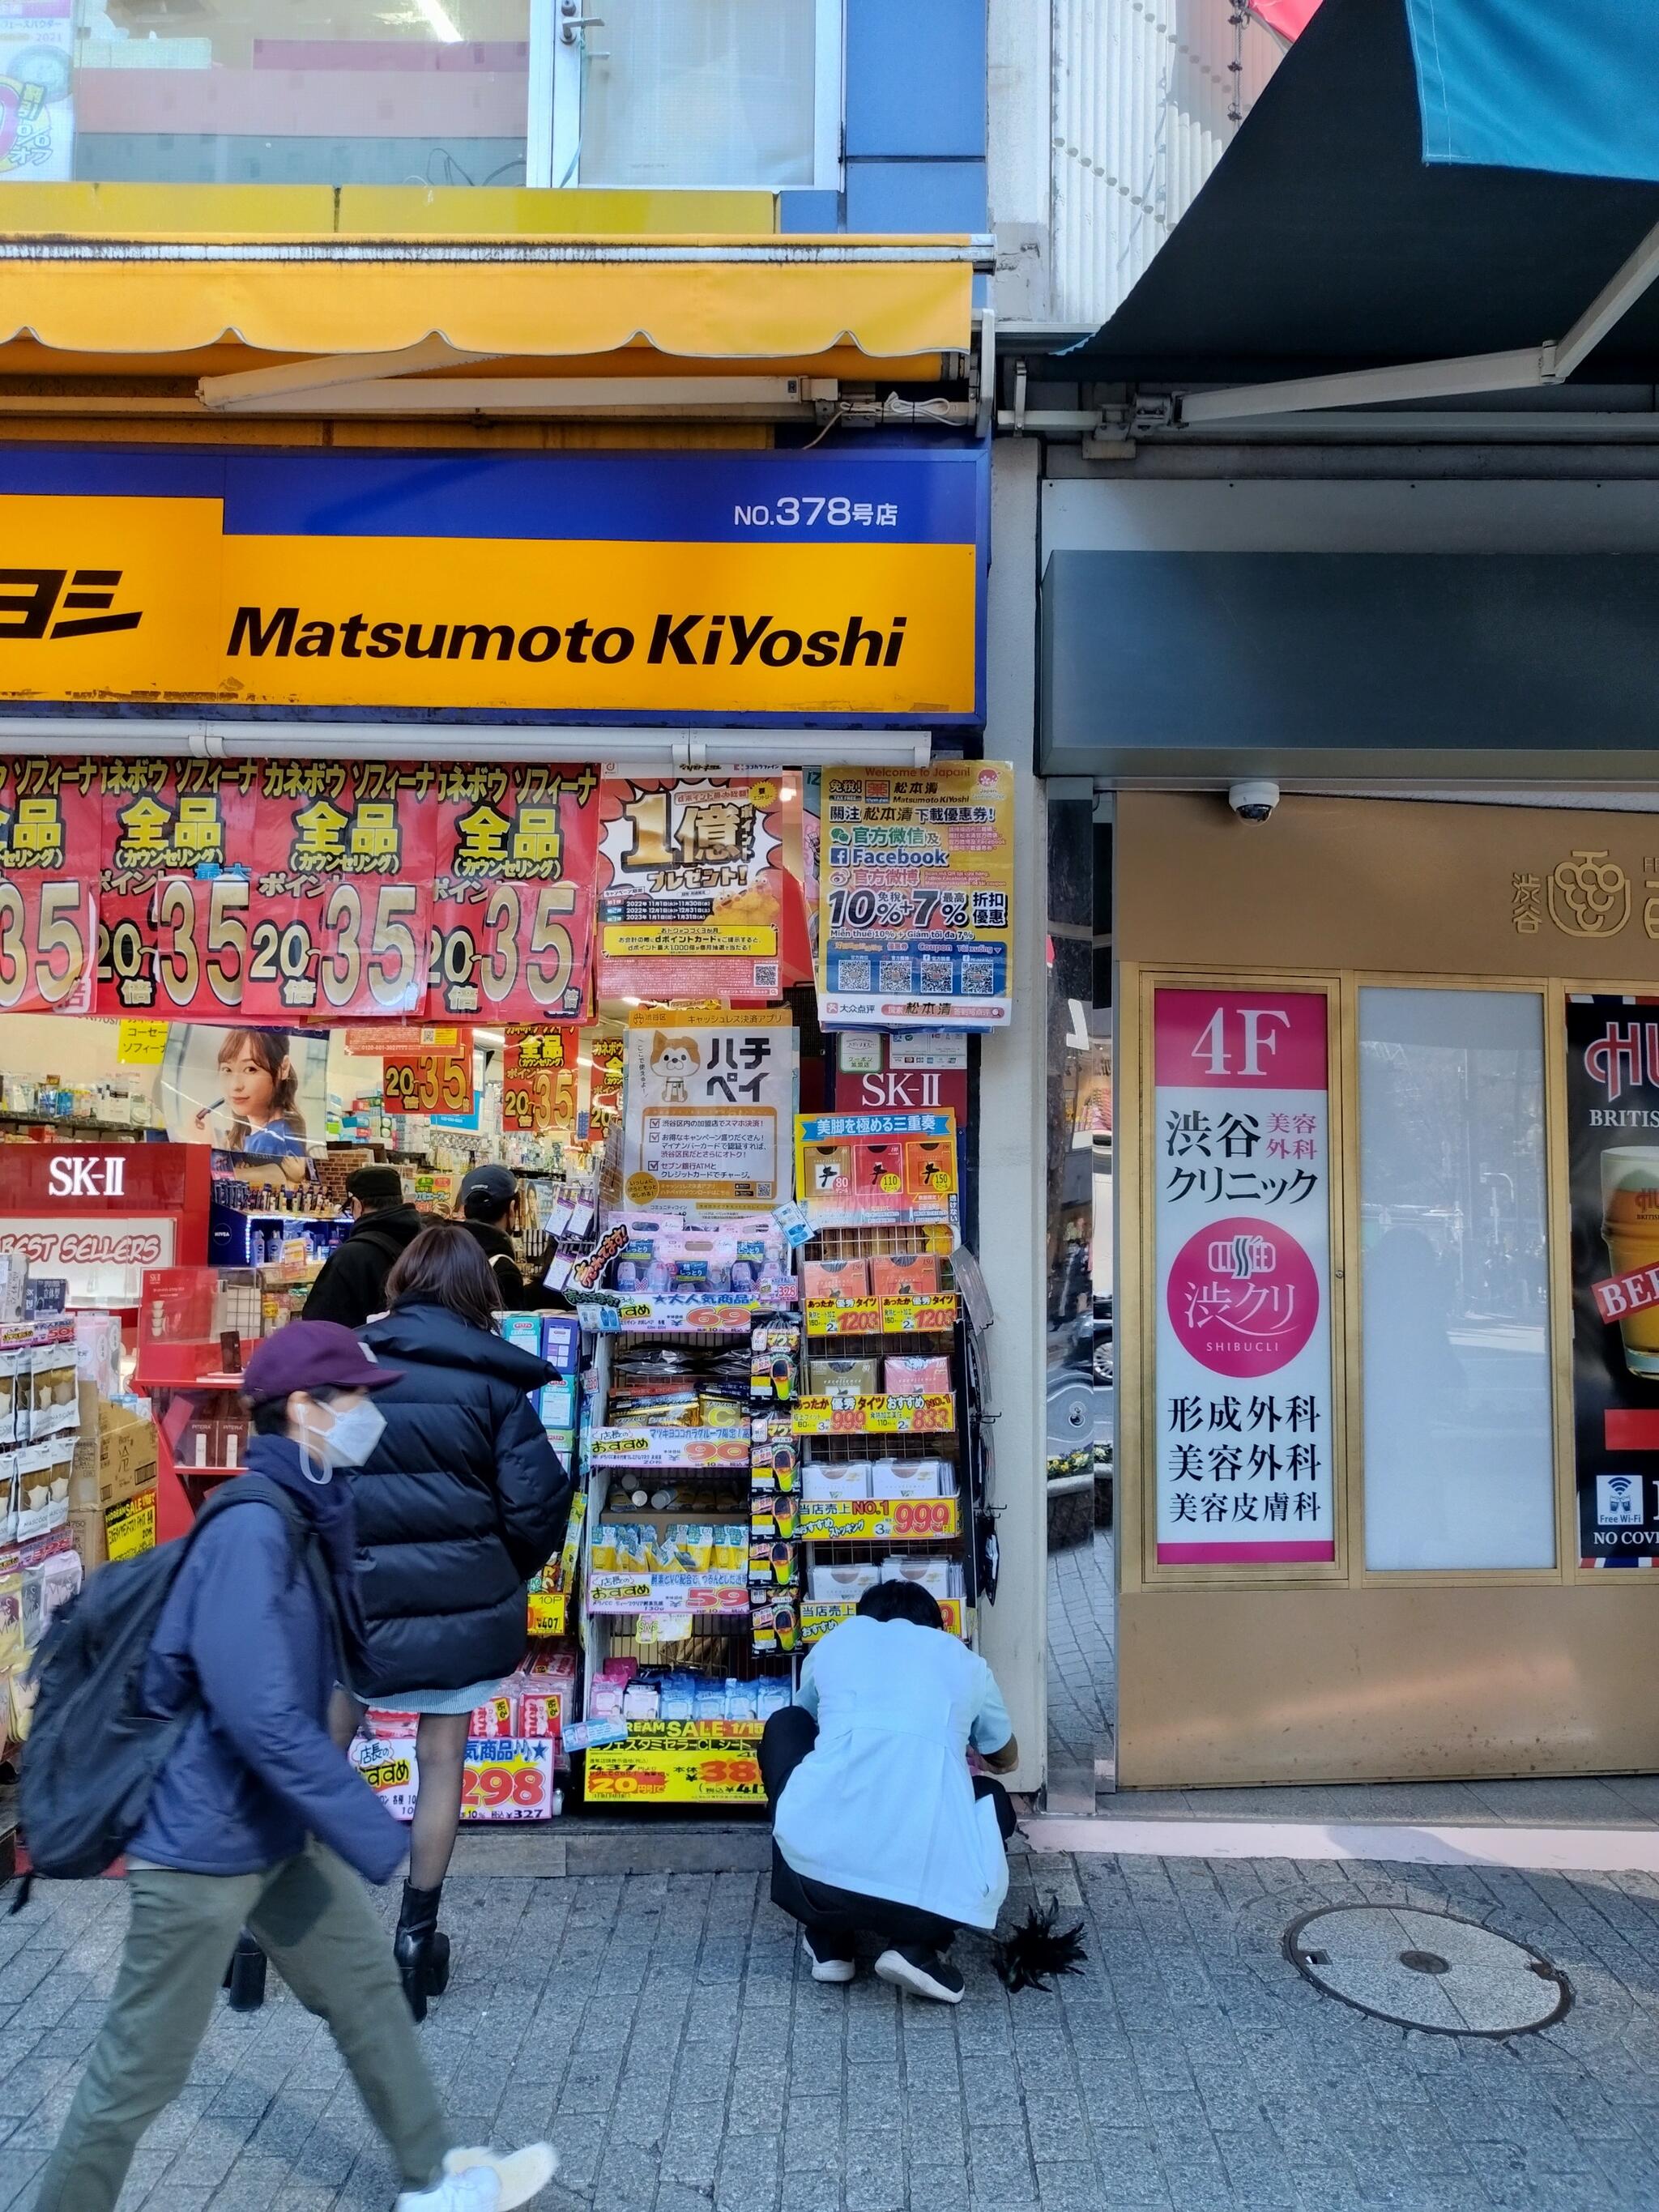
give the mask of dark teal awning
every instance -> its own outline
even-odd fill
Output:
[[[1659,170],[1659,4],[1649,0],[1432,0],[1443,40],[1444,121],[1453,160],[1427,164],[1407,0],[1323,0],[1168,242],[1108,324],[1065,360],[1065,373],[1087,379],[1219,385],[1501,352],[1562,337],[1659,222],[1659,183],[1556,173],[1587,127],[1583,82],[1564,82],[1553,137],[1494,81],[1477,105],[1467,78],[1483,50],[1474,33],[1495,33],[1510,15],[1548,17],[1565,41],[1584,28],[1583,65],[1606,66],[1607,25],[1615,16],[1627,25],[1632,84],[1600,87],[1616,125],[1602,146],[1633,137]],[[1659,287],[1628,311],[1577,371],[1590,382],[1659,380]],[[1534,95],[1540,69],[1559,57],[1540,33],[1526,49]],[[1534,146],[1538,167],[1483,165]],[[1459,45],[1447,35],[1454,15],[1469,35]],[[1426,19],[1431,0],[1408,0]]]

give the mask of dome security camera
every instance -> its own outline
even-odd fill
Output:
[[[1274,781],[1252,779],[1234,782],[1228,789],[1228,803],[1232,811],[1241,821],[1252,823],[1264,823],[1270,817],[1279,800],[1279,787]]]

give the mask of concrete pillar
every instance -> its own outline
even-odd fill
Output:
[[[1022,1754],[1012,1786],[1033,1790],[1042,1783],[1046,1746],[1046,1565],[1045,1232],[1046,809],[1042,786],[1033,774],[1036,672],[1037,511],[1041,449],[1036,441],[1000,441],[993,449],[991,547],[987,623],[987,756],[1014,763],[1016,792],[1016,925],[1012,1022],[1008,1034],[986,1038],[981,1048],[978,1129],[980,1253],[996,1317],[988,1340],[990,1395],[998,1418],[989,1432],[994,1453],[991,1502],[1000,1510],[1001,1579],[998,1602],[981,1611],[981,1647],[1006,1696]]]

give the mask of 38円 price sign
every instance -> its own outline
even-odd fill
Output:
[[[1010,1022],[1013,898],[1013,778],[1009,764],[994,762],[938,763],[926,769],[825,769],[822,781],[817,963],[818,1003],[824,1026],[1000,1028]]]
[[[1232,992],[1170,988],[1155,992],[1156,1362],[1157,1558],[1160,1565],[1334,1562],[1335,1557],[1333,1479],[1328,1008],[1323,994],[1297,991]]]
[[[599,815],[598,776],[590,769],[487,763],[438,769],[435,898],[429,1012],[434,1015],[479,1015],[494,1021],[532,1024],[577,1018],[589,1009],[595,862]]]
[[[259,763],[168,761],[150,757],[101,763],[103,865],[100,881],[98,1012],[112,1018],[142,1009],[171,1018],[221,1021],[240,1010],[250,958],[254,888],[250,878]]]
[[[780,942],[783,892],[781,785],[771,775],[607,781],[603,787],[599,901],[599,986],[602,997],[645,1000],[775,1000],[781,995]]]
[[[262,765],[254,820],[254,879],[260,912],[249,933],[249,957],[240,1010],[251,1021],[398,1018],[425,1007],[435,813],[422,799],[434,786],[435,769],[380,763],[268,762]]]
[[[32,759],[12,762],[0,778],[0,1012],[86,1013],[92,1010],[97,950],[95,894],[100,838],[99,800],[88,787],[82,764]]]

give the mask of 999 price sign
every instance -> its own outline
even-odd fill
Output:
[[[599,829],[599,779],[590,769],[486,763],[435,770],[439,800],[431,972],[430,1012],[526,1024],[576,1019],[589,1010],[593,886]]]
[[[425,1008],[435,820],[432,806],[419,803],[438,780],[434,769],[379,763],[267,762],[261,766],[254,823],[255,883],[264,915],[251,932],[240,1011],[251,1020],[281,1022],[298,1016],[385,1018],[412,1014]]]
[[[96,886],[100,841],[100,802],[76,765],[28,759],[9,766],[0,781],[0,1012],[87,1013],[92,1012],[96,958]]]

